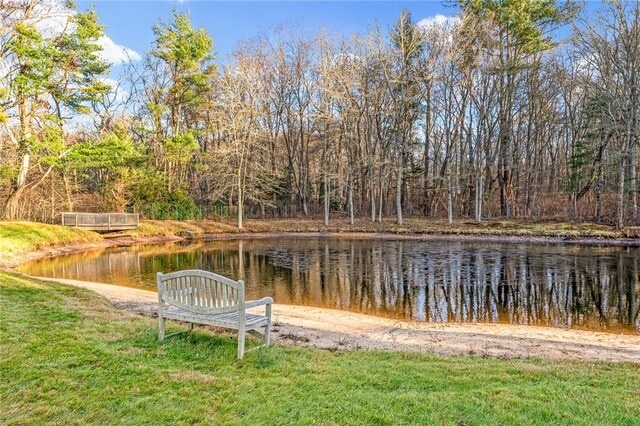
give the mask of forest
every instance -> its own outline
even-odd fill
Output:
[[[374,221],[392,217],[401,225],[406,217],[480,221],[500,219],[537,221],[558,220],[606,223],[622,228],[640,223],[638,199],[640,120],[640,2],[612,0],[587,13],[583,4],[548,0],[457,0],[450,17],[416,20],[405,10],[388,29],[372,24],[364,34],[310,33],[288,24],[239,44],[230,58],[216,57],[215,35],[193,26],[188,12],[174,11],[171,19],[153,25],[154,42],[141,58],[132,58],[116,68],[99,54],[105,29],[93,7],[81,12],[75,5],[51,0],[0,0],[0,216],[10,220],[25,219],[56,223],[62,211],[131,211],[150,219],[233,218],[241,229],[245,218],[323,217],[326,223],[336,217]]]

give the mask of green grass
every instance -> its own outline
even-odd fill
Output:
[[[7,257],[57,245],[82,243],[100,241],[102,238],[98,233],[81,230],[59,225],[53,225],[34,222],[16,221],[0,221],[0,257],[4,256]]]
[[[233,225],[209,220],[203,221],[189,221],[167,220],[142,220],[138,228],[132,230],[126,231],[126,234],[136,237],[140,237],[173,236],[178,235],[182,232],[186,231],[190,233],[195,237],[201,237],[205,234],[228,233],[235,233],[239,232],[238,228]]]
[[[214,335],[202,329],[166,340],[164,344],[157,342],[156,321],[123,313],[90,291],[28,279],[0,271],[0,401],[0,424],[110,424],[127,425],[150,424],[245,424],[249,425],[318,424],[360,424],[543,425],[640,425],[640,365],[532,360],[503,360],[468,357],[441,358],[427,355],[380,352],[337,352],[276,346],[251,352],[241,361],[235,359],[235,339],[228,335]]]

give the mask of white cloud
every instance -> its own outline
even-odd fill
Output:
[[[36,3],[31,13],[31,18],[26,21],[34,25],[43,37],[48,38],[54,38],[60,35],[63,31],[71,29],[69,22],[69,18],[74,12],[61,2],[54,0],[44,0]],[[16,13],[16,20],[24,18],[21,14]]]
[[[116,44],[112,39],[107,36],[103,36],[98,40],[98,44],[104,49],[100,53],[101,58],[112,64],[120,64],[129,61],[137,61],[141,60],[141,55],[134,50],[122,45]]]
[[[65,3],[59,0],[40,0],[35,7],[30,22],[34,24],[44,37],[51,38],[57,37],[64,31],[73,31],[73,24],[69,22],[75,11],[67,7]],[[105,35],[99,39],[97,43],[103,48],[100,57],[111,64],[118,65],[130,60],[135,61],[141,60],[141,55],[134,50],[116,43],[109,37]]]
[[[451,27],[459,23],[460,19],[456,16],[447,16],[440,14],[434,16],[425,18],[421,20],[417,23],[417,26],[425,30],[435,27]]]

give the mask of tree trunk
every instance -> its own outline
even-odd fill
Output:
[[[453,221],[453,213],[452,192],[452,188],[451,175],[449,172],[447,175],[447,193],[448,215],[448,224],[451,225]]]
[[[477,222],[480,223],[482,222],[482,213],[483,191],[483,183],[482,174],[478,173],[477,179],[476,200],[476,208],[475,213]]]
[[[26,180],[30,163],[30,155],[28,151],[23,154],[23,156],[20,169],[17,177],[12,185],[12,189],[6,201],[5,210],[5,219],[12,220],[18,219],[18,210],[19,204],[25,189]]]
[[[325,226],[329,226],[330,214],[330,181],[329,181],[327,172],[325,169],[324,178],[324,208]]]
[[[623,229],[624,225],[624,202],[625,180],[625,165],[627,157],[626,154],[622,156],[620,163],[619,176],[619,185],[617,197],[617,219],[616,224],[618,229]]]
[[[396,175],[396,201],[397,225],[403,225],[402,206],[402,192],[403,170],[403,165],[402,152],[398,161],[398,167]]]
[[[379,201],[378,218],[378,222],[381,223],[382,221],[383,210],[384,188],[382,173],[382,170],[381,172],[380,178],[379,193]]]
[[[238,189],[237,193],[238,197],[238,211],[237,215],[238,223],[238,227],[239,229],[243,229],[243,209],[244,205],[243,200],[244,196],[241,177],[242,176],[238,175],[239,182],[238,183]]]
[[[353,189],[353,178],[351,173],[349,173],[348,184],[348,203],[349,207],[350,223],[353,226],[355,222],[354,213]]]

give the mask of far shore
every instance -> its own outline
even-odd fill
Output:
[[[313,238],[397,239],[414,240],[480,241],[537,244],[573,244],[607,246],[640,246],[640,228],[629,228],[621,232],[607,225],[554,223],[530,223],[495,221],[478,224],[462,220],[449,226],[446,222],[409,219],[404,227],[398,227],[390,218],[378,224],[361,219],[353,226],[343,219],[333,220],[331,225],[327,227],[322,220],[305,219],[289,220],[248,220],[244,229],[240,230],[229,222],[203,221],[142,221],[140,228],[129,231],[109,234],[96,234],[87,241],[83,238],[76,241],[72,238],[62,243],[52,244],[46,240],[24,250],[0,254],[0,268],[13,269],[23,263],[43,258],[101,248],[122,247],[192,241],[209,241],[221,239],[296,238],[300,237]],[[57,228],[70,229],[54,225],[44,225],[28,222],[0,222],[0,237],[5,224],[22,224],[26,227],[37,225]]]

